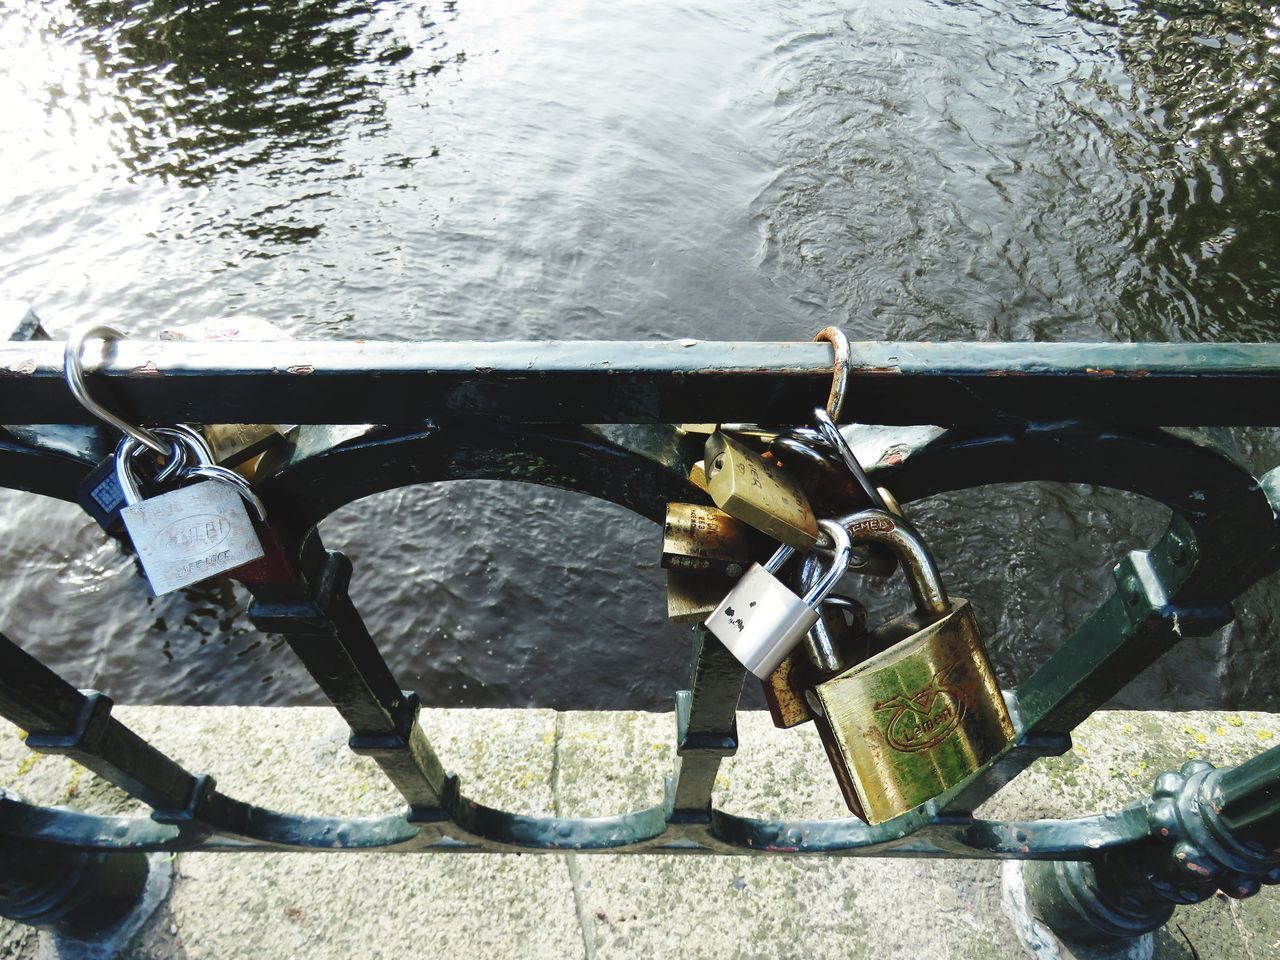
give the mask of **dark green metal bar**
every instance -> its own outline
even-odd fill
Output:
[[[741,665],[711,633],[700,626],[693,631],[695,637],[689,690],[676,692],[677,760],[673,778],[667,786],[672,819],[705,819],[709,814],[712,792],[722,759],[735,753],[738,745],[736,711],[746,673]]]
[[[27,746],[39,752],[66,755],[104,779],[154,808],[156,820],[189,821],[213,782],[206,777],[195,777],[111,716],[111,700],[102,694],[80,691],[0,633],[0,715],[27,731]],[[0,839],[0,912],[2,916],[78,938],[94,936],[120,921],[137,903],[147,880],[148,866],[143,853],[81,850],[12,836]]]
[[[65,755],[154,808],[160,816],[187,817],[209,785],[208,778],[194,776],[111,716],[112,701],[103,694],[79,691],[6,637],[0,634],[0,714],[28,731],[27,746],[39,752]]]
[[[1224,771],[1216,784],[1215,806],[1224,827],[1242,841],[1259,845],[1266,850],[1280,850],[1280,748],[1274,748],[1234,768]]]
[[[1125,684],[1183,638],[1205,636],[1232,620],[1230,604],[1184,608],[1175,603],[1176,583],[1161,577],[1149,551],[1135,551],[1113,569],[1118,589],[1038,670],[1018,691],[1018,699],[1029,733],[1067,733],[1123,688]]]
[[[1063,753],[1070,746],[1070,732],[1099,707],[1116,695],[1129,681],[1184,638],[1203,636],[1231,621],[1233,614],[1229,603],[1180,606],[1175,602],[1180,588],[1194,580],[1199,552],[1187,523],[1177,519],[1152,551],[1135,551],[1112,569],[1118,588],[1038,669],[1015,693],[1020,741],[948,802],[948,810],[972,810],[1032,763],[1039,756]]]
[[[425,343],[279,341],[264,344],[123,341],[105,351],[86,349],[91,385],[127,417],[187,422],[389,423],[407,425],[452,411],[523,422],[592,423],[650,423],[717,420],[807,424],[814,406],[825,402],[831,378],[831,346],[801,342],[684,342],[581,341]],[[1280,378],[1280,344],[860,343],[852,344],[847,417],[865,423],[989,426],[1019,421],[1089,419],[1125,425],[1280,425],[1280,406],[1274,402]],[[0,406],[11,423],[91,423],[64,386],[60,342],[0,343]]]
[[[415,693],[401,690],[369,634],[349,595],[351,563],[342,553],[320,553],[317,538],[310,539],[322,562],[313,579],[298,580],[295,585],[300,596],[288,597],[278,584],[252,582],[247,585],[262,598],[254,601],[248,614],[261,631],[281,634],[352,729],[349,745],[354,752],[373,758],[413,809],[439,810],[450,781],[418,722],[419,702]]]
[[[1161,778],[1151,801],[1080,821],[982,822],[965,813],[1038,756],[1066,749],[1069,730],[1179,639],[1203,634],[1231,618],[1229,599],[1280,564],[1280,472],[1256,480],[1205,431],[1153,429],[1156,424],[1280,423],[1280,345],[855,344],[849,417],[862,422],[961,425],[964,429],[911,431],[866,459],[868,470],[905,500],[990,483],[1042,479],[1120,486],[1168,504],[1176,516],[1164,539],[1116,565],[1117,591],[1016,694],[1021,740],[974,781],[884,824],[757,820],[714,810],[711,799],[720,762],[738,747],[734,717],[745,673],[716,641],[696,630],[691,688],[676,695],[678,758],[664,807],[593,818],[528,817],[470,802],[445,773],[417,722],[417,697],[399,688],[348,596],[350,566],[307,533],[341,504],[395,486],[474,477],[538,482],[607,499],[656,520],[670,499],[692,496],[685,479],[696,445],[665,424],[686,420],[807,421],[831,382],[829,345],[683,342],[674,343],[346,344],[120,344],[90,379],[121,410],[177,420],[393,423],[376,429],[311,426],[260,477],[274,522],[271,561],[237,575],[255,594],[253,617],[261,629],[282,633],[351,726],[351,748],[373,757],[410,802],[409,812],[380,818],[298,817],[239,803],[184,772],[160,798],[172,811],[156,818],[109,818],[35,807],[0,792],[0,839],[49,849],[100,852],[194,849],[742,853],[1013,858],[1088,861],[1053,865],[1048,896],[1115,936],[1167,917],[1171,899],[1189,903],[1211,887],[1244,897],[1280,875],[1275,859],[1280,761],[1274,753],[1230,773],[1195,764]],[[38,747],[110,754],[139,789],[155,789],[147,744],[111,726],[107,699],[54,688],[29,664],[7,675],[19,690],[52,689],[45,699],[8,691],[9,712],[29,720]],[[7,485],[71,499],[79,477],[103,452],[93,434],[72,426],[28,427],[2,428],[0,471]],[[0,346],[0,405],[14,421],[85,423],[61,382],[60,344]]]
[[[995,822],[924,814],[871,827],[855,819],[770,821],[710,810],[711,829],[693,813],[668,823],[660,806],[613,816],[582,818],[529,817],[491,808],[457,795],[450,809],[453,823],[437,823],[440,829],[424,829],[419,810],[372,818],[301,817],[253,807],[219,796],[206,805],[222,825],[221,835],[201,834],[149,819],[92,815],[73,810],[30,805],[0,790],[0,836],[85,850],[154,852],[192,850],[227,852],[290,850],[301,852],[489,852],[552,853],[562,851],[632,854],[660,853],[697,854],[934,857],[957,859],[1095,859],[1107,851],[1126,848],[1147,838],[1147,819],[1141,808],[1071,820]]]

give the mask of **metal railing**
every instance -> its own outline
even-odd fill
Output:
[[[300,423],[291,443],[254,480],[270,514],[265,557],[232,574],[254,596],[249,615],[257,629],[282,636],[350,727],[350,748],[373,759],[405,799],[405,809],[374,818],[294,816],[244,803],[220,792],[212,776],[188,771],[113,718],[108,695],[76,689],[5,636],[0,638],[0,714],[27,731],[28,748],[70,757],[151,807],[149,817],[120,818],[39,806],[0,791],[0,914],[84,933],[114,921],[142,886],[148,851],[375,850],[406,852],[544,851],[1015,858],[1042,862],[1030,878],[1045,913],[1060,929],[1097,936],[1127,936],[1163,923],[1175,903],[1203,899],[1219,888],[1241,897],[1280,877],[1280,747],[1230,772],[1196,761],[1158,780],[1155,794],[1117,812],[1067,821],[996,822],[969,813],[1037,758],[1067,751],[1072,729],[1181,639],[1206,635],[1232,620],[1232,598],[1280,566],[1280,469],[1255,479],[1203,426],[1280,424],[1280,345],[854,343],[846,420],[919,427],[858,448],[873,480],[892,489],[902,502],[985,484],[1041,479],[1085,483],[1137,492],[1170,507],[1173,519],[1158,542],[1115,563],[1115,591],[1021,686],[1005,693],[1018,736],[993,760],[948,793],[876,827],[857,820],[780,821],[731,815],[712,804],[717,770],[738,745],[735,716],[745,671],[708,632],[694,627],[689,688],[676,693],[677,755],[661,807],[582,818],[524,816],[473,803],[433,749],[419,719],[418,697],[397,682],[349,596],[350,562],[321,544],[316,524],[345,503],[395,487],[467,478],[531,481],[599,497],[661,523],[667,502],[695,498],[686,478],[702,444],[673,426],[683,421],[799,422],[827,396],[832,350],[825,343],[379,343],[365,342],[177,343],[124,341],[87,352],[92,388],[135,422]],[[0,344],[0,485],[68,500],[118,439],[97,427],[66,389],[60,342],[30,339]]]

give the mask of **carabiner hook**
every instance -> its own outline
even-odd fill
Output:
[[[152,431],[127,422],[94,400],[89,393],[85,379],[81,358],[85,342],[89,339],[94,338],[110,341],[123,339],[122,334],[110,327],[88,323],[75,327],[69,335],[64,350],[64,377],[73,397],[89,412],[103,421],[142,443],[158,455],[167,458],[173,454],[172,446]]]

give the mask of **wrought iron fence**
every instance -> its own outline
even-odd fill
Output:
[[[738,746],[735,716],[745,671],[711,635],[694,627],[689,687],[676,693],[677,760],[661,806],[579,819],[523,816],[473,803],[433,749],[419,718],[418,697],[398,684],[349,596],[350,562],[321,544],[316,524],[343,504],[398,486],[470,478],[535,482],[602,498],[661,523],[668,501],[691,499],[687,476],[702,444],[674,426],[683,421],[799,422],[828,394],[832,351],[825,343],[377,343],[367,342],[175,343],[128,341],[102,347],[89,380],[134,422],[297,422],[297,433],[254,482],[269,511],[264,558],[233,573],[254,597],[249,616],[258,629],[282,636],[350,727],[350,749],[375,761],[407,802],[403,810],[372,818],[296,816],[247,804],[220,792],[212,775],[188,771],[116,720],[107,694],[78,690],[7,637],[0,637],[0,714],[27,731],[28,748],[70,757],[151,807],[150,816],[123,818],[43,807],[0,792],[0,914],[83,933],[114,921],[142,889],[147,851],[378,850],[405,852],[543,851],[1016,858],[1040,862],[1029,874],[1043,912],[1060,929],[1098,937],[1131,935],[1163,923],[1176,903],[1197,901],[1219,889],[1243,897],[1280,877],[1280,747],[1230,771],[1195,761],[1157,781],[1155,793],[1117,812],[1067,821],[999,822],[975,819],[970,812],[1038,758],[1068,750],[1072,729],[1172,646],[1230,623],[1233,597],[1280,566],[1280,469],[1255,478],[1215,437],[1212,425],[1280,425],[1280,345],[854,343],[847,420],[919,428],[886,433],[866,469],[905,503],[947,491],[1009,481],[1056,480],[1127,489],[1169,506],[1173,518],[1160,540],[1115,562],[1115,591],[1026,681],[1006,695],[1017,736],[996,758],[944,795],[876,827],[857,820],[779,821],[730,815],[712,804],[717,768]],[[0,349],[0,485],[72,501],[87,475],[114,447],[117,436],[96,426],[65,386],[61,343],[47,341],[29,316]]]

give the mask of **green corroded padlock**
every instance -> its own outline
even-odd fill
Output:
[[[871,631],[870,648],[882,651],[812,688],[808,697],[825,748],[850,810],[871,824],[882,823],[935,797],[970,777],[1014,739],[1015,731],[981,639],[973,609],[966,599],[947,597],[933,559],[919,537],[903,519],[878,510],[866,510],[845,520],[852,542],[880,542],[893,549],[907,575],[916,608]]]

